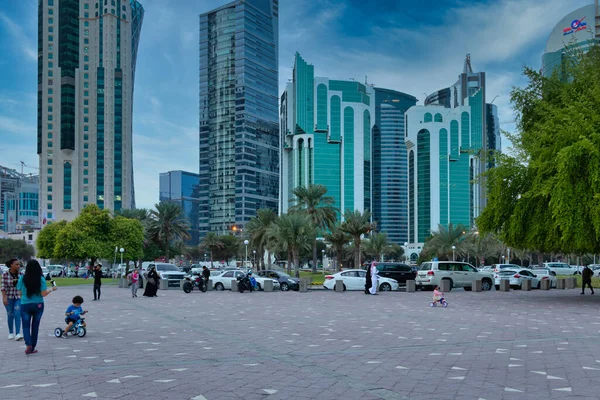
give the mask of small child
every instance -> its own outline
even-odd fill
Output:
[[[81,296],[75,296],[72,300],[72,304],[67,309],[65,315],[66,316],[65,321],[68,324],[64,330],[63,335],[64,339],[68,337],[68,333],[72,326],[79,320],[81,316],[87,313],[87,311],[84,311],[81,306],[84,301]]]
[[[439,286],[436,286],[433,293],[433,301],[434,303],[439,302],[440,304],[443,303],[444,299],[444,293],[440,291],[440,290]]]

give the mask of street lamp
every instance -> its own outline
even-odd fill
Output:
[[[123,254],[125,250],[123,249],[125,248],[120,248],[119,250],[121,258],[121,266],[123,263]]]
[[[325,274],[324,259],[325,253],[325,249],[323,249],[321,250],[322,256],[322,261],[321,259],[322,267],[323,274]]]
[[[247,269],[248,255],[248,246],[249,242],[247,239],[243,242],[245,246],[245,266]]]
[[[408,260],[408,256],[407,252],[408,248],[408,242],[405,242],[404,245],[404,254],[405,262],[409,261]]]
[[[256,250],[253,250],[253,260],[254,258],[253,265],[256,270]]]
[[[206,264],[207,259],[207,255],[208,254],[204,253],[204,260]]]
[[[453,261],[455,261],[455,254],[456,246],[453,245],[452,247],[453,257]]]

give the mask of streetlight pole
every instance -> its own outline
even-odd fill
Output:
[[[207,255],[208,254],[204,253],[204,260],[206,264],[207,259]]]
[[[323,276],[324,275],[325,275],[324,257],[325,253],[325,249],[323,249],[321,250],[322,256],[322,261],[321,259],[322,265]]]
[[[256,250],[253,250],[253,268],[256,269]]]
[[[123,254],[125,250],[123,249],[125,248],[121,248],[119,249],[121,261],[121,266],[120,266],[122,269],[123,259]],[[122,273],[126,272],[127,271],[123,271]]]
[[[455,254],[456,246],[453,245],[452,247],[453,257],[453,261],[455,261]]]
[[[407,252],[408,248],[408,242],[405,242],[404,245],[404,255],[405,263],[409,262],[408,261],[408,256]]]
[[[248,255],[248,246],[249,242],[247,239],[243,242],[245,246],[245,266],[247,269]]]

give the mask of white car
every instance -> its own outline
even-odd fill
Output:
[[[59,277],[61,274],[63,270],[63,266],[61,265],[49,265],[46,267],[50,273],[50,276],[53,277]]]
[[[522,287],[522,283],[527,280],[531,281],[531,288],[539,288],[542,278],[538,278],[531,270],[525,269],[509,270],[511,269],[504,269],[494,274],[496,291],[500,289],[500,281],[503,279],[507,279],[511,282],[509,284],[511,288],[515,289],[519,289]]]
[[[180,286],[180,281],[185,278],[186,274],[183,272],[174,264],[159,262],[142,262],[142,272],[145,276],[150,267],[154,266],[156,270],[160,276],[160,279],[168,280],[168,287],[179,288]]]
[[[325,289],[334,290],[336,280],[342,280],[344,285],[344,290],[365,290],[367,271],[359,269],[351,269],[349,270],[345,270],[331,275],[327,275],[323,285]],[[378,282],[379,286],[377,291],[394,291],[398,290],[399,286],[397,281],[391,278],[379,277]]]
[[[450,281],[450,290],[454,287],[462,287],[468,291],[472,289],[473,281],[481,280],[482,284],[482,290],[491,290],[494,282],[494,278],[493,273],[481,270],[478,270],[469,263],[456,261],[432,261],[422,263],[419,269],[416,279],[417,288],[433,290],[436,286],[440,286],[442,281],[446,280]]]
[[[537,268],[535,269],[531,269],[531,272],[537,276],[540,280],[540,281],[545,280],[549,280],[550,282],[550,288],[556,288],[557,284],[556,274],[552,271],[546,268]]]
[[[496,273],[502,270],[503,269],[511,269],[511,270],[523,268],[521,266],[514,264],[507,263],[505,264],[493,264],[492,267],[494,273]]]
[[[593,276],[596,277],[600,277],[600,264],[590,264],[589,267],[594,272]]]
[[[548,268],[552,271],[556,273],[556,275],[574,275],[578,274],[578,273],[577,269],[573,267],[568,264],[560,262],[548,262],[543,264],[543,266]]]
[[[225,270],[221,274],[213,276],[211,271],[211,278],[213,285],[214,290],[231,290],[231,282],[246,275],[243,270]],[[271,280],[273,283],[273,290],[280,290],[280,285],[278,281],[274,279],[270,278],[261,277],[253,274],[258,286],[258,290],[262,290],[264,286],[266,280]]]

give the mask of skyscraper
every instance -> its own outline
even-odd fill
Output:
[[[267,208],[277,210],[279,174],[278,109],[278,0],[238,0],[200,15],[200,148],[200,204],[199,227],[201,238],[208,232],[220,234],[232,233],[233,227],[240,230],[256,213],[256,209]]]
[[[159,201],[175,203],[181,207],[182,211],[190,226],[190,239],[185,242],[189,245],[196,246],[199,244],[199,235],[198,226],[199,220],[198,216],[199,210],[199,175],[194,173],[178,170],[180,171],[171,171],[159,174]]]
[[[327,189],[327,195],[333,197],[335,201],[334,206],[342,212],[358,210],[362,212],[372,209],[372,163],[371,134],[374,123],[375,105],[373,88],[354,81],[343,81],[314,77],[314,66],[307,63],[300,55],[296,54],[292,82],[288,83],[281,100],[281,116],[280,131],[282,146],[280,212],[284,213],[292,206],[295,199],[292,192],[295,187],[313,184],[323,184]]]
[[[379,231],[387,233],[389,241],[402,246],[408,239],[408,184],[407,155],[405,138],[405,120],[404,115],[407,110],[416,104],[417,100],[414,96],[388,89],[375,88],[375,124],[373,132],[373,218]]]
[[[135,0],[38,0],[38,141],[37,150],[40,160],[40,198],[41,218],[73,220],[87,204],[96,204],[101,208],[116,210],[134,207],[132,155],[132,120],[134,79],[137,50],[144,10],[139,2]]]

